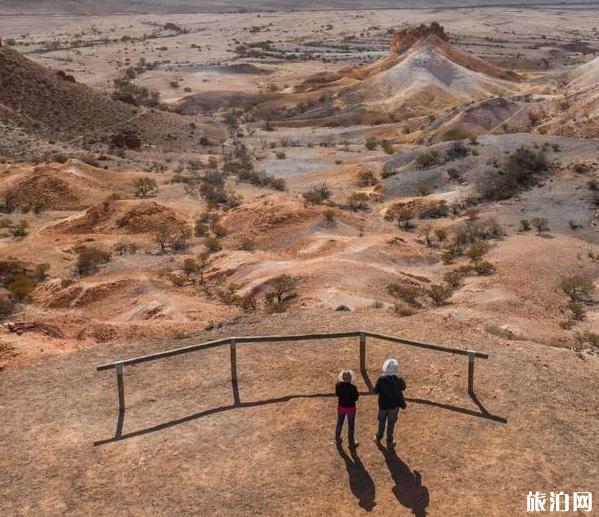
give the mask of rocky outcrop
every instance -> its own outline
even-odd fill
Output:
[[[425,39],[429,37],[437,38],[442,41],[449,42],[449,37],[445,32],[444,27],[433,21],[429,27],[423,24],[417,27],[409,28],[394,32],[391,43],[390,50],[395,53],[402,54],[410,48],[417,42]]]

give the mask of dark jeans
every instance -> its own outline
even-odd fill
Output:
[[[351,414],[347,414],[348,424],[348,438],[350,443],[354,443],[355,421],[355,413]],[[341,437],[342,429],[346,414],[344,413],[338,412],[338,416],[335,436],[338,441]]]
[[[387,426],[387,441],[393,441],[393,436],[394,428],[398,418],[399,408],[389,409],[390,410],[379,409],[378,416],[378,430],[376,434],[379,439],[382,439],[385,431],[385,426]]]

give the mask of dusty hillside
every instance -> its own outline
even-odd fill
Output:
[[[136,107],[117,101],[84,85],[77,83],[65,76],[34,63],[10,48],[2,47],[0,51],[0,73],[2,80],[0,91],[0,119],[14,123],[31,134],[62,141],[78,140],[83,137],[102,139],[109,144],[112,136],[124,130],[133,131],[147,144],[159,145],[167,148],[194,145],[202,136],[212,139],[218,139],[224,135],[218,124],[198,117],[187,118],[154,109]]]
[[[543,126],[545,130],[553,134],[576,136],[584,138],[596,138],[599,134],[599,92],[598,88],[599,76],[599,58],[596,58],[566,73],[562,79],[565,83],[565,92],[555,101],[555,109]]]

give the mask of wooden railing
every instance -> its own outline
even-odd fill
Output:
[[[363,377],[367,380],[366,369],[366,341],[367,337],[439,352],[468,356],[468,393],[474,397],[474,367],[476,358],[487,359],[488,354],[473,350],[461,349],[414,341],[397,337],[365,331],[353,331],[352,332],[322,333],[295,335],[284,335],[231,337],[169,350],[123,360],[97,366],[97,371],[115,369],[117,385],[119,412],[121,419],[125,409],[125,398],[123,372],[125,366],[128,366],[171,357],[192,352],[228,345],[230,349],[230,361],[233,396],[235,404],[240,404],[237,376],[237,344],[246,344],[333,339],[359,337],[359,347],[360,367]]]

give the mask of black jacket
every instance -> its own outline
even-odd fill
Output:
[[[344,407],[349,407],[354,408],[359,397],[359,393],[356,386],[349,382],[338,382],[336,385],[336,394],[338,397],[338,405]]]
[[[395,375],[391,376],[387,376],[383,375],[378,379],[374,388],[374,392],[378,394],[378,403],[379,409],[387,410],[392,409],[399,408],[406,409],[406,403],[402,392],[406,389],[406,384],[403,378],[399,378]]]

